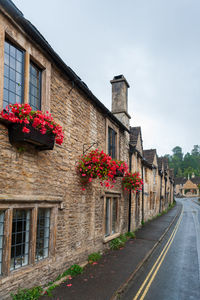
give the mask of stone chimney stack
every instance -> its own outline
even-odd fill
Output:
[[[113,80],[110,81],[112,85],[112,108],[111,112],[127,127],[128,130],[129,128],[129,121],[131,117],[130,116],[128,113],[128,91],[129,85],[127,81],[123,75],[117,75],[119,76],[114,76]]]

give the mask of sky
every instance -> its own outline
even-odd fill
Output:
[[[107,108],[111,110],[111,86],[110,81],[116,75],[123,74],[130,85],[128,92],[128,98],[129,104],[128,111],[132,118],[130,124],[132,126],[142,126],[143,149],[157,149],[158,155],[171,154],[171,150],[177,145],[182,147],[184,153],[192,151],[193,145],[199,144],[200,86],[200,0],[194,0],[66,0],[13,0],[16,6],[21,10],[25,17],[31,21],[59,55],[76,73],[87,85],[93,93]]]

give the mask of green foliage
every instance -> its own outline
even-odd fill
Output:
[[[128,232],[125,234],[127,238],[132,238],[133,240],[136,236],[134,232]]]
[[[88,256],[88,262],[91,263],[95,262],[101,259],[102,255],[98,252],[95,252],[91,254]]]
[[[58,285],[54,284],[52,285],[46,290],[45,294],[46,294],[50,297],[54,296],[52,294],[52,292],[57,286]]]
[[[35,287],[31,289],[19,289],[17,293],[15,294],[11,293],[11,296],[13,300],[35,300],[40,299],[38,298],[42,295],[43,289],[39,286],[37,287]]]
[[[190,177],[194,174],[196,176],[200,176],[200,146],[198,145],[194,145],[192,151],[191,149],[191,153],[187,153],[184,155],[181,147],[177,146],[172,149],[173,154],[171,155],[168,154],[164,156],[167,157],[169,161],[169,166],[174,169],[175,178],[176,177],[188,177],[189,174]]]
[[[62,274],[62,278],[63,277],[68,275],[75,276],[82,273],[83,272],[83,268],[80,266],[75,264],[73,265]]]
[[[120,248],[124,247],[125,243],[125,242],[120,239],[120,238],[116,238],[112,240],[109,244],[111,250],[118,250]]]

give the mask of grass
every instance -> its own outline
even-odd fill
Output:
[[[95,253],[91,253],[88,257],[88,262],[91,263],[96,262],[101,259],[102,255],[101,256],[100,252],[93,252]]]

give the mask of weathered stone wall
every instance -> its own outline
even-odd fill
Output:
[[[28,288],[39,284],[43,285],[53,279],[73,263],[83,263],[89,254],[96,251],[103,251],[108,245],[103,243],[104,233],[104,208],[103,197],[107,191],[96,179],[86,191],[81,191],[79,177],[76,172],[75,165],[83,151],[83,145],[87,144],[85,148],[89,147],[93,142],[97,142],[99,149],[106,150],[106,117],[95,104],[76,87],[72,88],[70,80],[46,57],[47,61],[51,68],[49,99],[50,110],[54,119],[63,126],[65,137],[62,146],[56,145],[52,151],[43,151],[39,152],[33,147],[24,144],[25,151],[20,153],[17,148],[11,145],[8,140],[7,129],[4,125],[0,124],[0,146],[1,150],[0,163],[1,168],[0,177],[0,208],[7,206],[14,201],[17,207],[21,207],[30,200],[34,204],[42,205],[48,203],[58,206],[55,255],[34,264],[16,270],[6,277],[0,277],[0,298],[5,299],[10,293],[18,288]],[[128,227],[128,197],[123,194],[120,177],[111,192],[121,195],[119,203],[119,233],[127,232]],[[5,29],[15,37],[17,44],[29,45],[28,49],[36,53],[40,51],[29,39],[4,17],[1,16],[1,31]],[[128,136],[124,131],[119,129],[119,158],[128,162]],[[46,55],[41,51],[41,56]],[[4,44],[0,44],[1,50]]]

